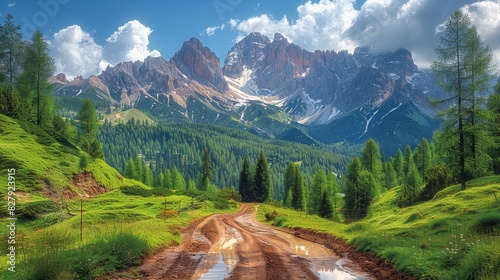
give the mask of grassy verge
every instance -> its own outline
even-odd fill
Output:
[[[180,230],[194,220],[218,212],[235,212],[237,208],[222,210],[216,209],[212,201],[201,202],[190,197],[173,195],[165,197],[153,196],[146,197],[123,194],[120,189],[106,194],[83,200],[83,221],[82,242],[80,242],[80,201],[70,201],[69,214],[65,211],[45,214],[33,219],[22,219],[17,221],[16,234],[16,276],[20,279],[91,279],[110,272],[139,264],[143,256],[157,248],[181,243]],[[1,227],[0,232],[0,248],[7,253],[7,228]],[[12,273],[4,269],[0,273],[0,279],[12,279]],[[56,223],[46,227],[47,219],[57,219]],[[7,257],[3,253],[0,257],[0,263],[7,263]]]
[[[500,279],[500,200],[500,177],[486,177],[469,182],[467,190],[461,191],[459,186],[452,186],[437,194],[432,201],[405,208],[398,208],[395,202],[397,188],[387,192],[376,198],[371,208],[368,217],[360,221],[346,225],[333,222],[314,216],[305,217],[305,214],[286,209],[265,205],[259,207],[258,218],[262,221],[266,221],[265,214],[275,212],[279,216],[271,223],[291,227],[313,228],[345,239],[352,244],[356,244],[359,250],[371,251],[384,258],[391,260],[400,270],[409,272],[423,279]]]

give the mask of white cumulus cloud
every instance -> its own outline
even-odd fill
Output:
[[[206,35],[211,36],[215,35],[215,32],[218,30],[224,30],[226,28],[226,24],[223,23],[222,25],[218,26],[207,27],[204,32]]]
[[[333,49],[337,51],[344,49],[352,52],[356,46],[369,46],[374,51],[391,51],[403,47],[412,51],[416,63],[422,68],[427,68],[435,58],[434,48],[439,42],[439,34],[436,34],[436,28],[446,20],[455,10],[462,9],[468,13],[483,39],[494,51],[497,61],[500,61],[500,37],[497,32],[500,28],[500,0],[484,0],[480,1],[466,0],[441,1],[431,0],[367,0],[358,11],[355,7],[355,0],[320,0],[316,2],[310,0],[297,7],[298,20],[291,22],[286,15],[276,20],[272,15],[265,14],[240,21],[234,21],[234,28],[240,31],[239,39],[251,32],[260,32],[272,38],[275,32],[281,33],[291,41],[311,51],[318,49],[329,50]]]
[[[158,57],[161,54],[155,50],[151,51],[148,47],[149,43],[149,35],[153,32],[150,28],[145,26],[137,20],[132,20],[119,27],[113,34],[106,39],[106,43],[102,46],[96,43],[91,35],[87,32],[83,31],[80,26],[74,25],[61,30],[55,34],[51,44],[51,51],[55,61],[57,72],[65,73],[70,80],[79,75],[86,77],[93,75],[98,74],[109,65],[115,65],[121,62],[128,61],[144,60],[148,56]]]

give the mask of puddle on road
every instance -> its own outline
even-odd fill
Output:
[[[226,231],[226,235],[214,246],[209,254],[207,254],[202,262],[198,267],[192,279],[208,280],[209,279],[219,280],[224,278],[232,272],[239,260],[239,259],[236,253],[236,244],[241,241],[243,241],[238,231],[232,228],[228,228]]]
[[[342,269],[344,261],[324,246],[299,238],[289,234],[278,231],[272,231],[277,235],[288,241],[293,252],[299,256],[310,260],[313,268],[319,275],[320,279],[329,280],[355,280],[368,279],[365,277],[355,276]]]

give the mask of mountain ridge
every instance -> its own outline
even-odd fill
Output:
[[[382,122],[394,121],[390,116],[400,108],[410,108],[415,113],[429,120],[433,119],[436,112],[429,104],[430,98],[444,94],[436,87],[425,86],[433,81],[429,72],[420,71],[414,63],[411,52],[405,49],[380,54],[372,53],[369,48],[359,47],[351,54],[346,51],[337,52],[333,50],[309,52],[290,42],[278,32],[272,40],[259,33],[251,33],[231,48],[222,67],[218,57],[196,37],[184,42],[179,51],[168,61],[161,57],[148,57],[144,61],[124,62],[113,67],[109,66],[99,75],[84,79],[80,77],[69,83],[62,73],[54,79],[56,95],[97,98],[118,107],[123,106],[135,107],[150,112],[159,119],[168,118],[237,127],[271,138],[284,137],[286,131],[295,127],[301,131],[306,130],[303,137],[292,137],[296,139],[306,139],[310,144],[309,133],[324,130],[329,131],[337,123],[351,119],[356,113],[362,121],[355,122],[358,127],[339,132],[341,136],[328,139],[321,138],[323,143],[331,143],[333,139],[349,139],[354,142],[361,141],[362,137],[355,139],[349,137],[354,131],[364,127],[371,131],[374,127],[367,120],[382,107],[392,104]],[[415,120],[415,134],[409,143],[416,144],[423,137],[429,137],[437,126],[434,121],[428,121],[423,125]],[[367,131],[363,135],[376,135]],[[401,106],[411,103],[415,106]]]

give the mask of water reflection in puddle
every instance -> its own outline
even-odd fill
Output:
[[[224,278],[231,273],[239,260],[236,253],[236,243],[243,240],[237,231],[231,231],[235,229],[231,229],[229,232],[232,236],[225,236],[219,243],[215,245],[210,253],[206,255],[204,259],[197,269],[192,279],[208,280],[209,279],[219,280]]]
[[[279,236],[288,241],[293,252],[297,255],[306,258],[311,261],[312,266],[316,271],[321,279],[328,280],[355,280],[368,279],[363,277],[355,276],[342,269],[342,264],[345,262],[332,252],[323,246],[279,231],[275,231],[274,233]]]

